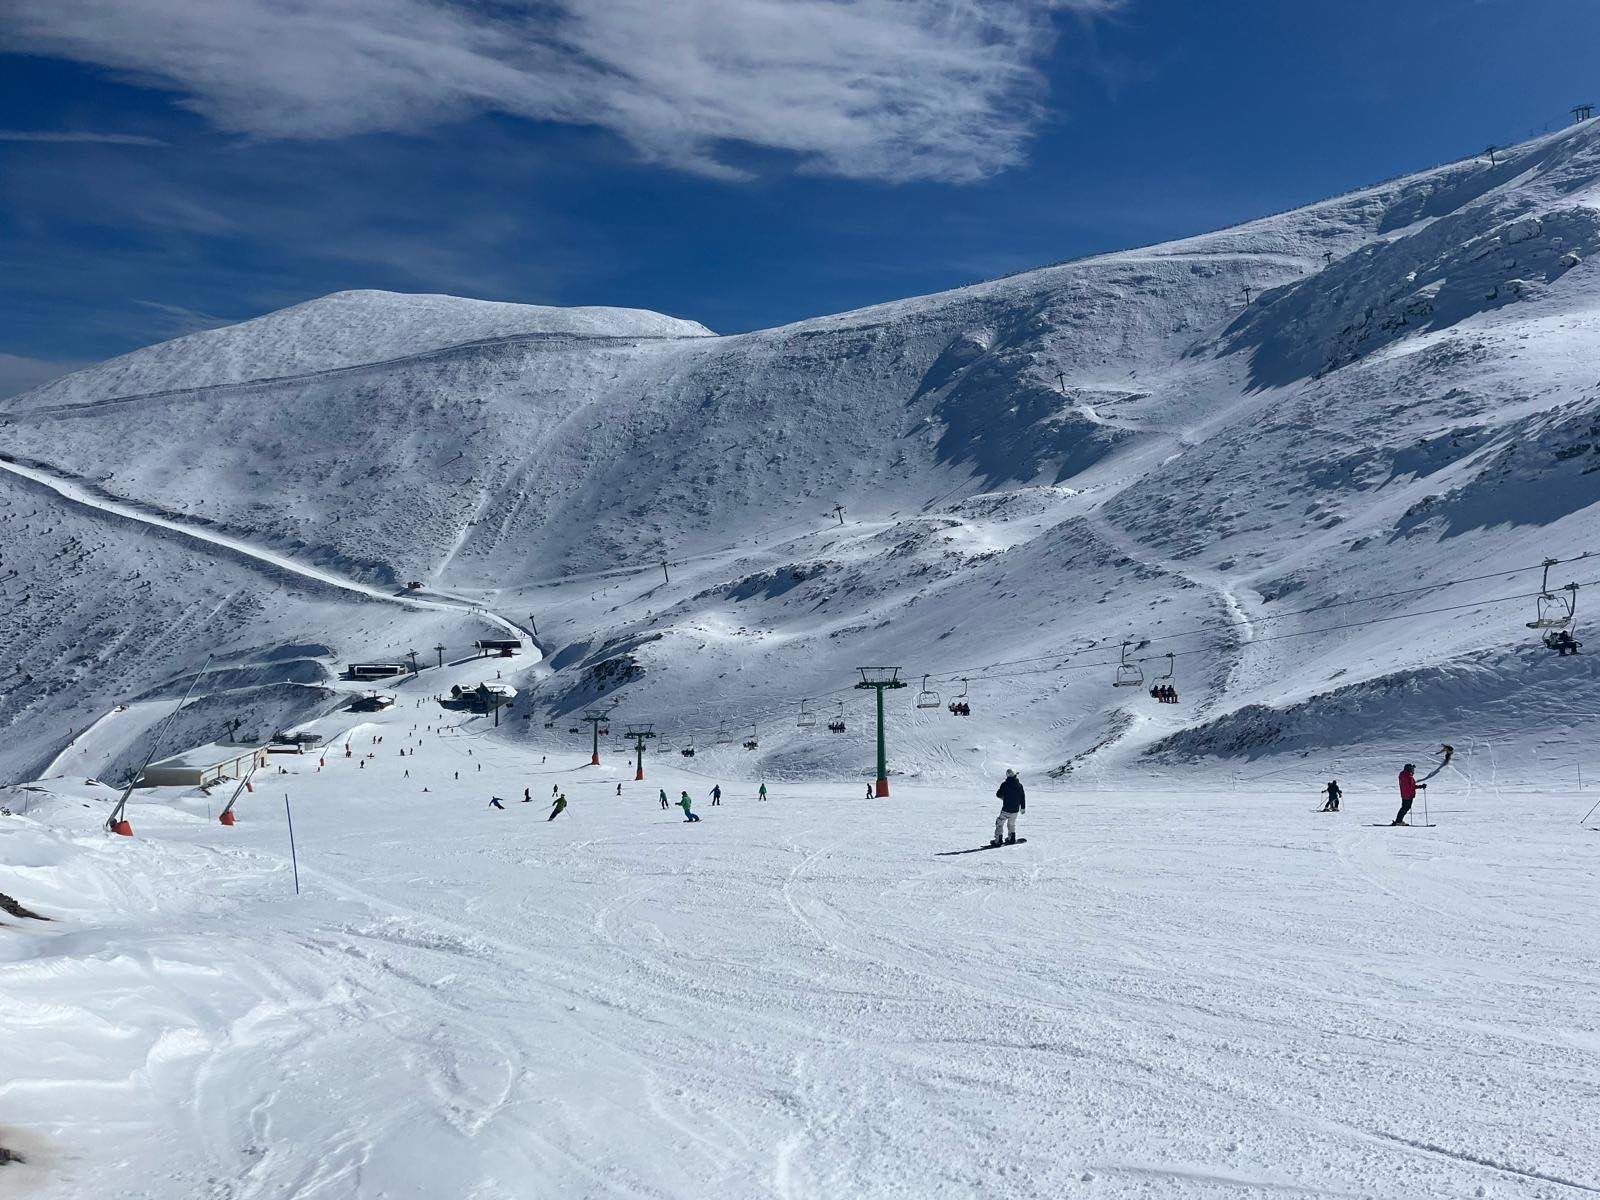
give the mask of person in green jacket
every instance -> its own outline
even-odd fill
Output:
[[[758,794],[758,801],[766,801],[768,797],[767,788],[764,782],[760,786]]]
[[[567,800],[564,794],[559,794],[554,803],[552,811],[547,818],[547,821],[552,821],[564,811],[567,806]]]
[[[659,790],[659,794],[660,806],[662,810],[666,810],[671,806],[667,794],[664,788]]]
[[[685,813],[686,821],[691,822],[697,822],[701,819],[691,811],[691,800],[689,795],[686,790],[681,793],[681,797],[678,803],[682,808]]]

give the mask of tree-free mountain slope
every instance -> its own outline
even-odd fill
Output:
[[[859,662],[970,679],[974,717],[956,722],[940,709],[897,716],[902,770],[967,773],[1006,763],[1040,765],[1272,750],[1295,726],[1336,747],[1392,736],[1393,713],[1374,721],[1346,689],[1410,679],[1409,736],[1425,741],[1479,721],[1507,744],[1548,744],[1552,700],[1593,683],[1587,657],[1555,666],[1522,626],[1532,606],[1477,603],[1537,588],[1537,573],[1445,587],[1445,582],[1599,547],[1600,386],[1596,384],[1599,137],[1592,122],[1502,153],[1498,162],[1464,161],[1230,230],[757,333],[721,338],[671,318],[614,314],[582,333],[539,310],[533,337],[500,307],[422,297],[427,317],[395,321],[414,299],[347,294],[130,356],[12,400],[0,433],[5,451],[136,502],[385,587],[416,578],[537,620],[550,658],[532,682],[539,705],[558,713],[605,697],[688,738],[757,724],[767,731],[750,763],[795,772],[859,771],[867,765],[853,692],[849,735],[831,738],[794,728],[800,698],[834,698]],[[1156,675],[1173,649],[1181,706],[1107,686],[1119,645],[1193,631],[1140,651]],[[1476,686],[1447,716],[1428,698],[1433,682],[1470,667]],[[1431,584],[1441,586],[1326,615],[1289,612]]]

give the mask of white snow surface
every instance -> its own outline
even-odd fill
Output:
[[[326,372],[385,363],[468,346],[483,347],[525,340],[576,338],[616,339],[712,336],[701,324],[642,310],[596,307],[565,308],[475,300],[451,296],[356,290],[333,294],[231,326],[199,332],[115,358],[97,367],[60,378],[30,392],[30,403],[78,404],[139,393],[164,392]]]
[[[735,337],[662,315],[350,292],[140,351],[0,403],[0,785],[0,891],[53,921],[0,916],[0,1144],[27,1160],[0,1167],[0,1189],[50,1196],[1197,1196],[1553,1197],[1597,1192],[1593,886],[1597,646],[1557,659],[1527,627],[1547,556],[1554,586],[1578,581],[1580,639],[1600,580],[1600,126],[1595,123],[1214,234]],[[231,829],[214,821],[227,794],[137,793],[132,842],[100,831],[110,805],[202,668],[193,699],[167,726],[160,752],[311,724],[334,748],[258,781]],[[1435,827],[1388,830],[1395,770],[1449,742],[1458,753],[1428,794]],[[485,681],[517,689],[503,723],[443,734],[423,696]],[[875,768],[869,706],[853,668],[897,664],[911,687],[888,695],[890,799],[860,800]],[[341,667],[415,653],[421,675],[378,684],[400,703],[355,728]],[[1030,786],[1025,846],[938,858],[986,840],[998,776],[1011,766]],[[1109,685],[1124,642],[1148,683],[1171,669],[1180,705]],[[654,725],[650,782],[634,786],[616,741],[634,722]],[[471,659],[473,640],[538,628],[515,659]],[[585,769],[589,709],[613,709],[603,769]],[[294,800],[305,894],[291,894],[282,793]],[[656,784],[693,789],[703,822],[658,808]],[[553,823],[519,796],[555,785],[574,805]],[[1327,777],[1346,785],[1349,813],[1310,812]],[[338,747],[385,736],[365,768]]]
[[[723,803],[709,803],[714,777],[651,758],[644,783],[608,743],[599,769],[573,746],[514,745],[408,697],[386,714],[326,723],[326,754],[273,760],[226,829],[214,820],[225,794],[140,793],[130,810],[135,838],[112,838],[98,828],[114,793],[65,779],[10,792],[4,838],[8,885],[51,922],[11,920],[0,931],[0,1139],[27,1160],[0,1173],[0,1185],[34,1197],[920,1197],[1579,1196],[1599,1189],[1600,1015],[1593,1002],[1600,947],[1591,915],[1594,846],[1571,812],[1587,794],[1486,787],[1481,761],[1450,768],[1433,782],[1432,828],[1368,828],[1392,815],[1390,795],[1353,786],[1343,814],[1313,815],[1315,779],[1201,777],[1105,791],[1030,779],[1020,845],[956,855],[989,839],[993,801],[946,785],[900,786],[889,799],[865,800],[851,783],[789,783],[721,777]],[[302,894],[294,895],[284,797],[291,799]],[[699,824],[659,805],[688,789]],[[549,821],[553,786],[571,805]]]

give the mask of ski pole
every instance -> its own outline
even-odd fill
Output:
[[[1600,801],[1597,801],[1585,815],[1585,817],[1580,820],[1580,825],[1586,824],[1589,818],[1594,812],[1596,808],[1600,808]]]

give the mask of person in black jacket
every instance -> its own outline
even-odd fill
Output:
[[[1005,778],[996,793],[1002,804],[1002,809],[996,821],[992,847],[1016,842],[1016,817],[1025,810],[1025,791],[1014,770],[1008,769]]]
[[[1326,797],[1325,805],[1318,811],[1323,812],[1340,812],[1342,792],[1336,780],[1331,780],[1325,789]]]

